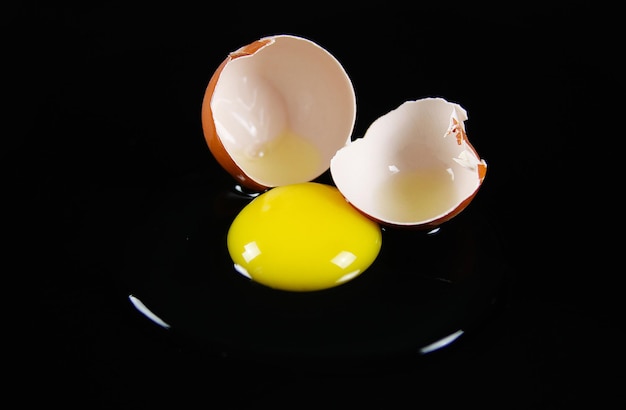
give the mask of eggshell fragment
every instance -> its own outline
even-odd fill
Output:
[[[349,143],[356,116],[356,99],[352,83],[339,61],[322,47],[310,40],[293,35],[276,35],[259,39],[229,54],[212,75],[204,95],[201,115],[203,132],[210,151],[223,168],[243,186],[255,191],[282,185],[311,181],[329,169],[331,159],[339,149]]]
[[[334,182],[346,199],[357,209],[369,217],[384,225],[416,229],[427,229],[435,227],[451,219],[465,209],[475,196],[486,175],[487,165],[470,143],[465,131],[466,111],[458,104],[449,102],[442,98],[426,98],[407,102],[374,121],[366,131],[363,137],[356,139],[338,151],[331,161],[330,171]]]

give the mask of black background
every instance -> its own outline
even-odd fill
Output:
[[[463,3],[395,5],[386,1],[343,10],[333,3],[278,5],[273,3],[210,5],[75,3],[53,6],[26,2],[5,14],[5,111],[10,131],[5,136],[7,225],[18,229],[7,241],[19,247],[9,255],[19,258],[5,274],[24,282],[15,288],[7,285],[7,338],[16,345],[5,352],[13,366],[8,376],[21,400],[89,408],[120,408],[126,406],[253,408],[258,406],[339,408],[367,404],[377,408],[449,408],[467,404],[482,408],[559,409],[592,402],[599,408],[624,408],[624,322],[619,283],[624,271],[609,258],[620,253],[620,182],[613,182],[623,153],[625,85],[619,56],[624,48],[616,11],[581,2],[478,6]],[[147,212],[170,187],[223,170],[216,167],[201,133],[200,109],[206,83],[226,54],[264,35],[292,33],[316,41],[339,59],[355,84],[358,108],[355,136],[361,136],[372,121],[407,100],[437,95],[462,104],[468,111],[467,131],[471,142],[489,165],[488,175],[473,206],[486,210],[498,231],[511,272],[505,304],[476,333],[414,365],[376,368],[350,374],[309,370],[189,348],[166,338],[122,299],[114,278],[123,258],[124,239],[136,219]]]

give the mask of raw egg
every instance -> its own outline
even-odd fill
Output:
[[[335,185],[350,203],[364,214],[382,224],[393,227],[417,229],[431,229],[451,219],[465,209],[475,196],[486,175],[487,165],[471,144],[465,131],[465,122],[468,118],[466,110],[458,104],[449,102],[442,98],[424,98],[413,101],[408,101],[374,121],[369,127],[362,138],[358,138],[341,148],[331,160],[330,171]]]
[[[461,105],[436,97],[407,101],[374,121],[360,138],[352,137],[356,116],[355,90],[344,68],[332,54],[311,40],[292,35],[273,35],[254,41],[229,54],[214,72],[205,90],[201,114],[203,135],[213,156],[240,186],[253,191],[254,197],[233,220],[227,235],[227,246],[236,270],[254,281],[276,289],[295,291],[314,291],[338,286],[359,276],[374,262],[380,250],[382,226],[412,229],[433,229],[462,212],[475,197],[486,175],[487,165],[470,143],[465,126],[467,112]],[[329,169],[333,185],[313,182]]]
[[[271,187],[311,181],[328,170],[331,157],[350,140],[356,117],[356,101],[354,88],[345,70],[338,60],[325,49],[313,41],[293,35],[276,35],[259,39],[230,53],[213,74],[205,90],[201,114],[203,132],[210,151],[224,169],[246,188],[261,191]]]
[[[315,291],[334,287],[345,283],[362,274],[375,260],[381,248],[382,236],[380,225],[355,210],[335,186],[314,182],[306,182],[281,186],[265,191],[250,201],[234,219],[227,233],[227,246],[236,270],[254,281],[275,289],[291,291]]]

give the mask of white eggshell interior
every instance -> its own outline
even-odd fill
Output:
[[[349,142],[356,118],[356,101],[353,86],[341,63],[326,50],[310,40],[289,35],[267,37],[272,40],[253,54],[234,58],[228,62],[221,73],[212,97],[211,106],[217,132],[226,150],[241,169],[258,182],[268,186],[275,186],[312,180],[327,170],[336,151]],[[286,134],[291,145],[287,148],[279,147]]]
[[[464,122],[468,118],[465,110],[459,105],[440,98],[425,98],[420,100],[408,101],[374,121],[366,131],[363,137],[356,139],[338,151],[331,161],[331,175],[336,185],[349,202],[362,211],[380,221],[400,225],[420,224],[435,220],[455,210],[464,200],[473,195],[482,182],[476,165],[485,164],[466,140]]]

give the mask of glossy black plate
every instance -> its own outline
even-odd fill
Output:
[[[482,213],[472,204],[456,218],[430,233],[383,228],[383,244],[379,256],[370,268],[354,280],[333,289],[301,293],[271,289],[250,280],[235,271],[226,247],[227,229],[239,210],[253,198],[240,191],[227,176],[221,180],[199,178],[162,195],[163,201],[153,212],[137,225],[128,239],[126,261],[121,275],[123,287],[129,303],[168,335],[201,348],[231,356],[294,360],[320,365],[423,356],[461,339],[475,328],[498,303],[506,276],[506,267],[501,254],[497,236]],[[326,175],[316,181],[332,184]]]

